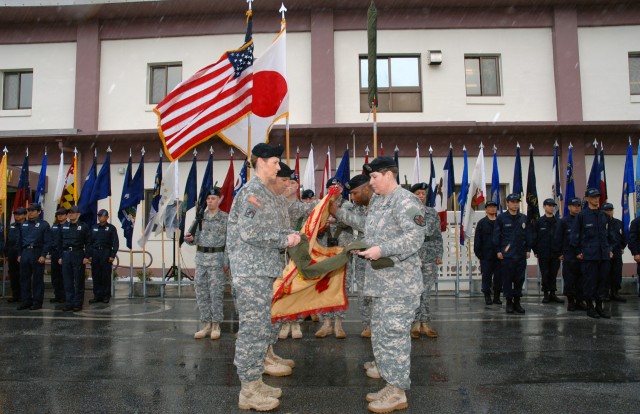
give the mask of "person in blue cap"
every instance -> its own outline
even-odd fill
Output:
[[[577,252],[576,258],[581,261],[581,267],[584,278],[584,285],[583,289],[587,307],[587,316],[594,318],[611,318],[610,314],[602,306],[607,294],[607,279],[610,268],[610,260],[613,256],[612,247],[613,238],[610,231],[609,218],[599,207],[600,190],[593,188],[588,188],[584,195],[587,202],[587,208],[583,209],[576,217],[573,224],[570,241],[571,245]]]
[[[479,220],[476,226],[474,238],[474,252],[476,256],[480,261],[480,268],[482,276],[482,291],[484,295],[486,305],[501,304],[500,295],[502,288],[502,280],[499,267],[500,263],[497,257],[497,250],[492,241],[493,233],[497,217],[497,203],[492,200],[488,200],[485,204],[485,217]],[[493,287],[493,300],[490,292]]]
[[[556,294],[557,287],[556,282],[557,277],[560,266],[560,261],[554,247],[554,240],[556,228],[558,224],[558,220],[555,214],[556,203],[553,199],[549,198],[543,201],[544,215],[537,220],[533,228],[533,250],[538,262],[541,275],[541,282],[543,294],[543,298],[542,303],[565,303],[562,299],[558,298]]]
[[[620,302],[627,302],[619,293],[621,288],[623,263],[622,258],[622,254],[627,245],[626,235],[623,229],[623,225],[622,221],[614,217],[614,206],[610,203],[605,203],[601,209],[609,216],[609,225],[613,239],[612,244],[612,250],[613,256],[610,261],[610,270],[607,281],[608,289],[608,294],[607,299]]]
[[[530,257],[531,240],[527,217],[519,212],[521,198],[520,194],[513,193],[507,196],[507,210],[498,216],[493,235],[493,243],[497,251],[497,258],[501,261],[500,270],[502,275],[504,295],[507,301],[506,312],[524,314],[526,310],[521,306],[522,288],[525,281],[526,261]]]
[[[98,223],[91,225],[91,264],[94,298],[88,301],[92,304],[101,302],[109,303],[111,295],[112,266],[119,248],[119,242],[117,230],[112,224],[108,223],[109,215],[107,209],[102,209],[97,212]]]
[[[21,310],[28,309],[37,310],[42,308],[44,296],[44,269],[45,259],[49,252],[50,248],[51,238],[50,227],[48,223],[40,218],[41,206],[37,203],[31,203],[27,209],[27,220],[22,223],[20,240],[21,252],[19,257],[20,267],[21,305],[16,309]]]
[[[13,212],[14,216],[14,222],[10,224],[7,233],[7,238],[5,248],[5,255],[7,256],[8,264],[8,270],[10,277],[10,284],[12,292],[12,296],[7,301],[11,303],[15,302],[19,303],[21,295],[20,278],[20,263],[17,261],[21,251],[21,236],[22,224],[26,219],[27,212],[26,208],[19,208]]]
[[[58,244],[62,252],[62,256],[59,262],[62,266],[66,296],[66,304],[62,310],[66,312],[70,311],[77,312],[82,310],[84,301],[85,283],[85,266],[91,262],[91,255],[90,244],[91,232],[87,224],[79,220],[80,214],[80,209],[76,206],[72,206],[68,211],[68,215],[69,221],[63,224],[60,239]]]
[[[54,290],[54,297],[49,301],[52,303],[66,303],[62,268],[58,261],[61,257],[62,253],[59,248],[59,242],[61,235],[61,231],[63,224],[67,222],[67,215],[68,213],[66,208],[59,208],[56,212],[54,223],[51,226],[51,240],[52,240],[50,252],[51,262],[51,283]]]
[[[636,273],[640,275],[640,216],[632,220],[630,224],[629,231],[629,237],[628,246],[631,254],[633,258],[636,263]],[[640,291],[638,294],[640,298]]]
[[[563,263],[562,268],[562,273],[564,285],[564,294],[567,298],[567,310],[571,312],[578,310],[587,311],[584,301],[583,288],[583,277],[580,262],[577,258],[577,252],[570,244],[570,238],[575,218],[582,209],[582,200],[579,198],[571,198],[567,202],[569,214],[564,216],[560,221],[556,229],[554,240],[554,249],[559,259]]]

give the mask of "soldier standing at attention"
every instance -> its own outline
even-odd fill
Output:
[[[197,245],[196,262],[195,287],[197,305],[200,312],[200,320],[204,326],[194,334],[194,339],[201,339],[208,336],[213,340],[219,339],[221,333],[220,324],[223,320],[223,302],[226,279],[225,269],[228,265],[228,259],[225,252],[228,214],[218,209],[221,200],[219,188],[215,187],[210,189],[206,197],[206,211],[200,211],[190,229],[185,234],[185,241],[190,245]]]
[[[571,245],[577,252],[576,258],[581,261],[581,266],[584,279],[584,294],[587,306],[587,316],[594,318],[610,318],[609,314],[602,308],[602,303],[606,297],[607,291],[607,280],[610,268],[610,260],[613,256],[610,243],[611,238],[609,224],[609,217],[599,209],[599,202],[600,192],[593,187],[586,190],[585,196],[588,206],[579,213],[574,221],[570,239]]]
[[[19,257],[20,267],[21,304],[17,309],[20,310],[28,309],[35,310],[41,309],[44,297],[44,265],[46,256],[49,252],[51,240],[50,227],[48,223],[39,217],[41,206],[36,203],[31,203],[27,209],[27,220],[21,224],[21,239],[19,244],[21,247],[21,252]]]
[[[90,242],[91,232],[88,225],[83,222],[79,221],[80,211],[78,206],[72,206],[68,212],[69,221],[62,226],[61,236],[59,243],[62,253],[62,257],[59,261],[63,269],[64,284],[66,293],[66,304],[62,311],[72,311],[77,312],[82,310],[84,298],[85,286],[85,265],[91,262]]]
[[[630,224],[629,233],[629,239],[628,246],[633,258],[637,265],[636,273],[640,275],[640,216],[632,220]],[[639,294],[640,297],[640,291]]]
[[[622,254],[627,244],[626,236],[623,227],[622,221],[614,217],[614,206],[610,203],[605,203],[601,209],[609,216],[609,225],[613,239],[611,245],[613,256],[610,261],[610,270],[607,281],[608,291],[608,298],[614,301],[623,302],[627,301],[618,294],[621,288],[622,278],[622,266],[623,268]]]
[[[440,220],[435,209],[426,206],[427,189],[428,185],[425,183],[418,183],[411,186],[411,192],[415,194],[418,198],[422,207],[422,212],[426,220],[425,235],[424,241],[418,253],[421,260],[421,270],[423,277],[424,288],[411,330],[411,334],[412,338],[419,338],[420,333],[432,338],[438,337],[438,333],[430,324],[431,320],[430,305],[430,295],[431,289],[437,279],[438,265],[442,264],[443,246],[443,241],[442,234],[440,230]]]
[[[372,344],[375,362],[368,362],[369,369],[376,368],[387,385],[378,392],[367,394],[368,410],[375,412],[389,412],[409,407],[405,391],[410,388],[410,361],[411,345],[410,328],[420,301],[420,296],[424,288],[418,252],[424,241],[426,222],[418,198],[398,185],[396,180],[398,169],[392,157],[379,157],[363,167],[370,177],[370,183],[375,193],[370,202],[365,227],[365,242],[372,247],[357,254],[369,261],[387,257],[393,260],[394,266],[376,270],[372,268],[370,263],[366,263],[364,295],[372,297]]]
[[[54,291],[54,297],[49,301],[52,303],[65,303],[65,292],[63,280],[62,267],[58,262],[61,257],[61,253],[59,246],[62,226],[67,220],[67,209],[61,208],[56,211],[55,221],[51,228],[51,247],[50,251],[51,259],[51,281]]]
[[[493,233],[497,217],[497,203],[492,200],[488,200],[485,204],[485,217],[479,220],[476,226],[474,238],[474,252],[476,256],[480,261],[480,268],[482,276],[482,291],[484,295],[486,305],[496,304],[501,305],[500,294],[502,290],[502,279],[500,273],[500,262],[497,257],[497,251],[492,241]],[[491,296],[491,290],[493,286],[493,300]]]
[[[20,286],[20,264],[18,261],[21,249],[21,239],[22,223],[25,221],[27,212],[26,208],[20,208],[14,211],[14,223],[10,224],[7,234],[7,241],[5,247],[5,252],[7,256],[8,264],[8,269],[10,277],[10,282],[12,293],[12,297],[8,299],[8,303],[20,302],[21,289]]]
[[[119,242],[116,227],[108,223],[109,214],[107,210],[102,209],[97,213],[98,223],[91,226],[91,262],[94,298],[88,301],[91,303],[99,303],[97,302],[109,303],[111,296],[112,264],[117,254],[119,247]]]
[[[583,303],[583,279],[579,261],[576,257],[577,253],[570,245],[570,238],[575,218],[581,210],[582,206],[582,202],[580,198],[573,198],[568,201],[569,214],[563,217],[556,228],[554,247],[556,252],[563,263],[562,272],[564,283],[564,295],[567,296],[568,303],[567,307],[567,311],[586,310],[586,306]]]
[[[251,164],[255,172],[251,179],[236,195],[229,216],[227,230],[228,252],[239,317],[239,326],[234,361],[241,383],[238,408],[265,411],[277,409],[282,390],[264,384],[261,377],[264,371],[264,362],[273,332],[271,320],[271,305],[274,279],[281,274],[283,267],[279,250],[297,245],[300,241],[300,236],[294,231],[280,226],[283,221],[281,216],[286,213],[279,208],[281,204],[274,193],[267,187],[274,183],[279,167],[279,161],[283,148],[260,143],[252,149]]]
[[[506,313],[515,313],[524,314],[525,310],[520,303],[522,295],[522,287],[525,281],[526,261],[530,255],[531,238],[527,226],[527,217],[518,211],[521,198],[520,194],[513,193],[507,196],[507,211],[499,215],[496,220],[493,236],[493,243],[497,251],[497,257],[501,261],[500,268],[503,284],[503,292],[507,301],[506,308]]]
[[[550,198],[544,200],[543,205],[544,211],[544,215],[538,219],[533,230],[534,234],[534,238],[533,251],[538,260],[542,282],[543,298],[542,303],[565,303],[562,299],[558,298],[556,294],[556,280],[560,265],[560,262],[554,248],[553,242],[558,221],[555,215],[556,202]]]

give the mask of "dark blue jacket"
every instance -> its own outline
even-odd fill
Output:
[[[91,246],[92,256],[98,250],[109,250],[109,257],[114,258],[116,255],[119,248],[119,241],[116,227],[108,223],[101,225],[99,223],[93,225],[91,228]]]
[[[19,244],[22,250],[32,247],[37,256],[48,256],[51,246],[51,238],[50,227],[48,223],[40,218],[36,218],[35,220],[27,220],[22,223],[21,227],[20,242]]]
[[[554,243],[555,231],[559,221],[555,216],[550,217],[542,216],[537,220],[533,230],[533,235],[534,241],[533,246],[533,250],[537,257],[542,258],[550,258],[559,256],[555,254]]]
[[[84,250],[84,257],[89,258],[91,257],[89,249],[90,245],[90,239],[91,233],[88,225],[78,220],[76,223],[67,222],[63,224],[61,234],[59,245],[63,252],[70,249],[77,251]]]
[[[630,251],[633,256],[640,254],[640,217],[636,217],[630,224],[628,246]]]
[[[568,215],[560,219],[556,227],[554,241],[554,250],[557,257],[564,256],[564,261],[575,261],[577,253],[575,249],[570,244],[570,238],[575,218],[575,216]]]
[[[477,222],[474,239],[474,254],[481,260],[497,260],[497,250],[492,241],[496,220],[490,220],[487,216]]]
[[[17,223],[13,222],[9,227],[7,233],[7,238],[5,247],[5,251],[8,256],[12,257],[16,257],[20,255],[21,247],[20,243],[21,237],[21,233],[22,223]]]
[[[493,236],[493,243],[495,248],[502,253],[505,259],[517,260],[526,259],[526,255],[531,249],[531,233],[528,228],[527,217],[519,212],[515,215],[510,214],[507,210],[499,215],[496,221]]]
[[[627,244],[626,236],[623,230],[623,225],[622,221],[613,217],[610,217],[609,225],[612,239],[611,244],[611,248],[614,255],[613,258],[618,258],[622,256],[622,253],[625,248]]]
[[[583,254],[583,260],[591,260],[595,261],[602,260],[609,260],[611,249],[611,235],[608,215],[600,210],[593,210],[587,207],[580,212],[576,217],[573,223],[570,242],[571,246],[579,253]]]
[[[54,257],[61,258],[61,232],[63,224],[55,223],[51,227],[51,247],[50,251],[52,258]]]

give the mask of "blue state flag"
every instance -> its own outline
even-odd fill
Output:
[[[335,177],[339,180],[343,187],[342,198],[348,201],[349,195],[349,191],[344,186],[350,179],[350,174],[349,149],[347,148],[344,153],[340,163],[336,171]]]
[[[552,194],[555,204],[556,202],[555,213],[556,217],[560,217],[560,212],[559,205],[563,198],[560,179],[560,169],[558,153],[558,146],[557,141],[554,146],[554,155],[552,169],[553,181],[552,190]]]
[[[44,204],[44,198],[46,181],[47,159],[47,153],[45,149],[45,153],[43,158],[40,172],[37,186],[36,191],[35,202],[43,206]],[[40,218],[44,218],[43,217],[44,212],[41,210],[40,214]]]
[[[142,154],[138,169],[126,188],[123,185],[123,194],[121,200],[120,208],[118,212],[118,216],[122,224],[123,231],[128,249],[132,249],[132,238],[137,212],[137,206],[144,197],[144,154]],[[131,156],[127,169],[129,176],[131,176]]]
[[[434,207],[437,193],[437,184],[436,173],[432,155],[431,147],[430,149],[430,173],[429,186],[427,200],[427,205],[430,207]]]
[[[78,202],[78,207],[81,213],[80,220],[90,226],[91,226],[97,222],[97,202],[92,201],[91,197],[96,181],[96,157],[94,156],[93,162],[82,188]]]
[[[185,223],[187,211],[196,206],[197,199],[196,201],[197,193],[197,157],[194,155],[191,167],[186,182],[182,206],[180,224],[180,245],[184,242]]]
[[[569,207],[568,209],[569,200],[576,197],[575,188],[574,176],[573,171],[573,148],[571,144],[569,147],[566,176],[565,195],[567,201],[564,206],[564,211],[563,216],[569,215]]]
[[[211,152],[206,166],[198,197],[198,209],[202,210],[206,208],[206,199],[209,191],[213,186],[213,152]]]
[[[630,215],[629,194],[635,193],[635,186],[633,168],[633,158],[631,141],[629,142],[625,162],[623,181],[621,205],[622,205],[622,216],[623,228],[628,241],[629,235]]]
[[[514,169],[513,184],[512,193],[518,194],[522,195],[524,191],[523,187],[522,172],[520,151],[520,147],[517,143],[516,151],[516,155]]]
[[[587,187],[588,188],[600,189],[600,177],[599,160],[597,147],[597,143],[594,142],[594,156],[592,164],[590,173],[588,178]]]
[[[539,206],[537,191],[535,170],[534,161],[533,148],[531,145],[530,150],[530,156],[528,172],[528,176],[526,194],[527,212],[527,216],[529,224],[533,226],[540,217]]]
[[[463,173],[460,191],[458,195],[458,199],[459,209],[461,212],[461,216],[460,223],[464,223],[464,212],[468,194],[469,190],[468,173],[468,163],[467,152],[466,147],[463,147]],[[460,244],[464,245],[465,236],[464,231],[460,231]]]
[[[108,150],[105,160],[100,169],[97,175],[90,198],[91,202],[96,202],[103,199],[110,197],[112,194],[111,189],[110,156],[111,152]]]
[[[502,212],[502,209],[500,195],[500,182],[498,166],[497,154],[497,150],[494,146],[493,165],[492,177],[491,188],[490,199],[497,203],[499,211]]]
[[[636,217],[640,216],[640,139],[639,141],[636,162],[635,188],[635,207],[636,205],[635,211]]]

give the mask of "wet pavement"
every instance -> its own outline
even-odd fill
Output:
[[[39,311],[19,311],[4,299],[0,302],[0,345],[3,359],[0,368],[0,413],[236,413],[239,384],[233,363],[234,335],[237,325],[230,299],[225,300],[225,320],[221,340],[194,340],[192,336],[198,326],[194,297],[175,298],[168,287],[165,299],[126,299],[122,293],[108,304],[87,305],[80,313],[62,313],[48,303]],[[504,314],[504,306],[485,306],[483,298],[441,296],[432,298],[433,324],[440,334],[440,338],[412,340],[412,388],[408,391],[409,413],[640,413],[640,316],[637,296],[627,296],[628,303],[606,303],[614,317],[609,320],[593,320],[580,313],[568,313],[562,305],[543,305],[536,296],[523,299],[526,316]],[[383,387],[382,381],[367,378],[361,365],[372,358],[371,341],[359,337],[361,327],[354,305],[347,314],[346,340],[314,338],[319,323],[303,322],[304,339],[278,341],[276,353],[297,361],[292,377],[264,378],[266,383],[284,388],[279,413],[343,413],[366,412],[365,394]]]

